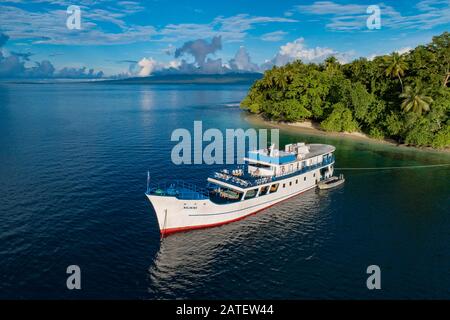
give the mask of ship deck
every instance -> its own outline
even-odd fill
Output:
[[[245,171],[244,175],[238,177],[231,174],[226,173],[222,172],[215,172],[207,179],[211,182],[217,181],[225,183],[231,185],[240,189],[245,189],[262,185],[267,183],[279,181],[288,178],[303,174],[312,170],[332,164],[334,161],[334,156],[325,159],[319,163],[282,175],[268,177],[252,176]],[[319,153],[319,155],[323,153]]]
[[[209,199],[209,191],[206,189],[197,187],[196,185],[179,180],[174,180],[176,181],[171,182],[155,184],[148,187],[146,194],[149,195],[175,197],[179,199],[188,200],[200,200]]]

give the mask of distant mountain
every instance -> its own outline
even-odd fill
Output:
[[[228,73],[226,74],[194,74],[162,75],[158,75],[146,77],[137,77],[122,79],[98,81],[95,83],[122,84],[251,84],[255,81],[262,78],[263,74],[259,73]]]

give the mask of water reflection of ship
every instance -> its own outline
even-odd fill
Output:
[[[247,263],[257,263],[261,267],[273,263],[272,259],[290,260],[290,250],[286,250],[287,246],[303,246],[301,255],[294,258],[307,260],[314,256],[317,249],[318,243],[322,243],[320,236],[316,238],[316,233],[323,234],[324,228],[328,227],[330,214],[329,205],[332,193],[320,193],[314,190],[310,190],[300,197],[268,209],[263,213],[238,222],[207,230],[199,230],[187,233],[178,233],[170,237],[163,238],[159,251],[149,269],[149,293],[158,298],[210,298],[206,296],[198,296],[199,286],[203,286],[220,273],[225,272],[237,272],[241,269],[248,269]],[[285,248],[285,250],[276,250],[275,255],[272,248]],[[228,270],[230,264],[234,265],[233,271]],[[269,250],[266,255],[260,250]],[[230,276],[242,277],[238,273]]]

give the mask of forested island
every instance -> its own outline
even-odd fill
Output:
[[[450,32],[445,32],[439,36],[433,37],[432,42],[426,45],[421,45],[406,53],[400,54],[395,52],[389,55],[378,56],[373,59],[360,58],[346,64],[340,64],[335,57],[330,57],[320,64],[311,63],[307,64],[298,61],[266,71],[262,79],[255,81],[247,96],[241,103],[241,108],[262,116],[268,120],[284,122],[298,122],[309,120],[319,123],[322,130],[337,132],[363,132],[376,139],[392,139],[398,143],[421,147],[428,146],[441,149],[450,147],[450,90],[449,86],[450,74]]]

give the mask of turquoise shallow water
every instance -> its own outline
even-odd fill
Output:
[[[311,191],[241,221],[216,228],[177,234],[160,241],[156,220],[151,207],[144,196],[147,168],[151,172],[153,180],[185,179],[201,185],[212,170],[211,166],[174,166],[169,159],[173,144],[169,135],[176,128],[192,129],[194,120],[202,120],[204,128],[247,128],[251,125],[235,104],[245,96],[248,86],[159,86],[68,84],[0,84],[0,193],[0,298],[234,298],[356,298],[450,298],[450,167],[377,171],[346,171],[346,186],[327,192]],[[335,144],[337,167],[380,167],[450,163],[448,155],[324,137],[300,135],[291,131],[282,131],[282,144],[299,140]],[[372,264],[380,265],[382,273],[382,290],[374,292],[366,289],[366,267]],[[82,271],[82,290],[74,292],[66,289],[66,266],[78,264]]]

